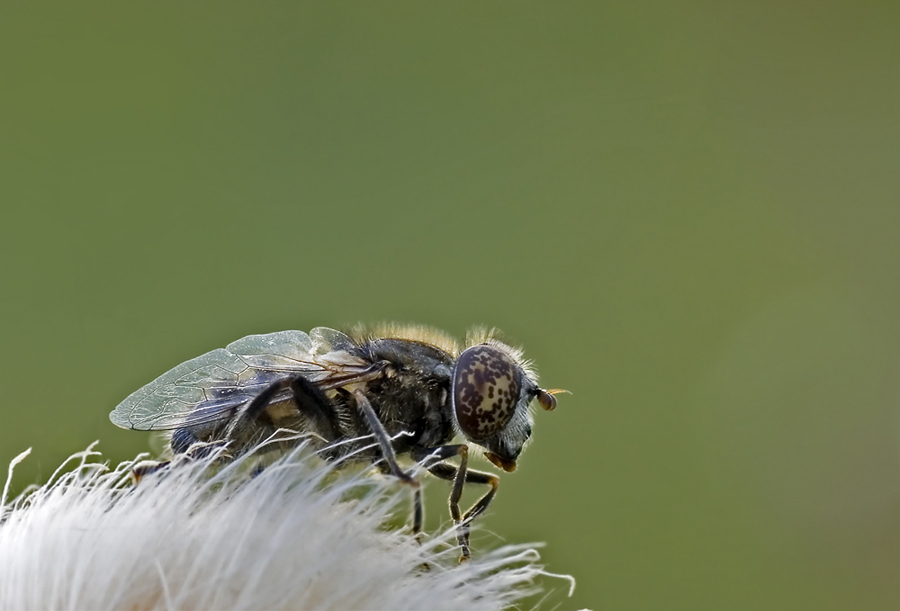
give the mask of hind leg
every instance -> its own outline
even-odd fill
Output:
[[[146,460],[136,464],[132,471],[133,482],[137,483],[144,477],[168,468],[172,463],[181,460],[190,460],[205,457],[212,451],[221,446],[223,442],[202,442],[188,427],[174,430],[169,445],[174,456],[172,460],[162,461]]]
[[[335,414],[323,392],[313,383],[302,376],[292,376],[273,382],[250,401],[243,406],[227,427],[224,438],[228,440],[234,439],[243,427],[261,425],[275,425],[277,420],[268,410],[274,398],[281,392],[288,391],[298,412],[307,419],[313,432],[330,444],[338,439],[338,426]]]

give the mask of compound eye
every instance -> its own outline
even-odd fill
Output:
[[[538,389],[537,394],[537,399],[539,404],[544,410],[551,411],[555,409],[557,405],[556,397],[544,390]]]
[[[502,430],[513,416],[519,398],[521,385],[520,380],[521,376],[519,366],[503,351],[489,345],[479,345],[466,349],[458,358],[453,375],[453,403],[458,423],[466,437],[473,441],[482,440]]]

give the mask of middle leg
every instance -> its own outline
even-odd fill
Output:
[[[416,478],[402,470],[397,462],[391,439],[367,398],[360,390],[355,390],[352,394],[359,410],[365,419],[380,448],[386,471],[397,477],[400,481],[413,487],[413,533],[417,535],[421,531],[424,513],[422,496],[420,483]]]

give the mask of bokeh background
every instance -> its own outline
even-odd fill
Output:
[[[460,335],[472,324],[497,325],[536,361],[546,386],[571,389],[554,413],[537,413],[536,437],[515,474],[507,475],[476,545],[543,540],[547,568],[579,579],[573,599],[563,597],[564,584],[547,580],[561,609],[896,609],[900,598],[900,170],[899,11],[886,2],[406,2],[5,3],[0,16],[0,466],[30,445],[35,451],[13,478],[15,490],[48,476],[62,459],[96,439],[110,461],[126,459],[148,448],[147,436],[114,428],[106,414],[124,397],[168,368],[246,334],[387,320],[423,322]],[[429,525],[444,521],[444,484],[429,484]]]

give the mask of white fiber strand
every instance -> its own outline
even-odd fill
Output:
[[[0,609],[263,609],[501,609],[539,591],[536,579],[545,573],[532,546],[508,546],[474,555],[470,561],[460,564],[452,530],[419,544],[407,533],[385,527],[393,511],[408,508],[411,490],[392,479],[346,474],[298,449],[250,477],[251,457],[239,458],[222,468],[214,456],[178,464],[143,478],[137,486],[127,485],[135,460],[112,469],[92,461],[98,456],[92,447],[70,458],[71,470],[58,469],[51,481],[8,502],[9,481],[5,484],[0,519]],[[28,454],[24,452],[12,462],[11,469]]]

